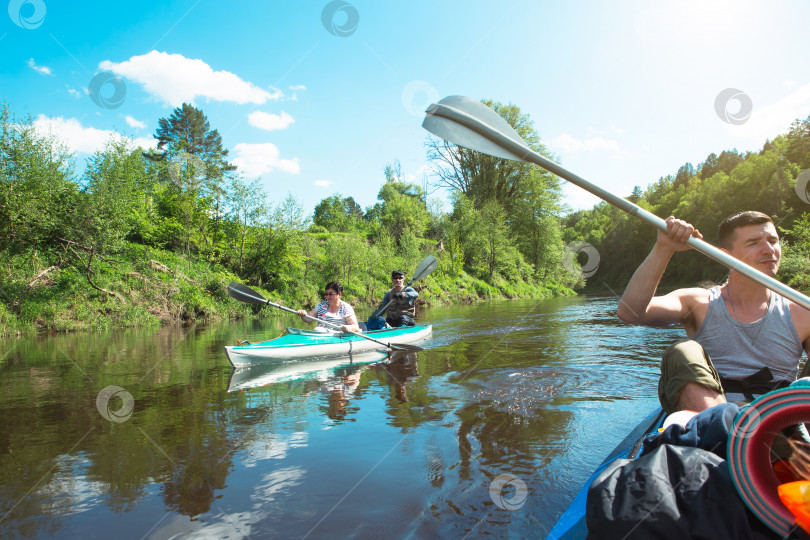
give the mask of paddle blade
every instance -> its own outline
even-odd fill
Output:
[[[448,142],[496,157],[521,161],[531,161],[528,156],[534,153],[509,123],[493,110],[477,100],[462,96],[449,96],[428,107],[422,127]]]
[[[235,282],[231,282],[228,286],[228,294],[233,298],[246,303],[265,305],[269,302],[258,293],[245,285]]]
[[[437,259],[431,255],[427,255],[421,262],[415,271],[413,277],[411,281],[418,280],[422,279],[434,271],[438,264]]]

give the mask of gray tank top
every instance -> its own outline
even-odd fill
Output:
[[[767,314],[757,321],[743,325],[731,316],[720,293],[720,285],[710,289],[709,306],[705,319],[692,339],[700,343],[708,354],[721,377],[731,379],[743,379],[768,366],[775,380],[795,380],[803,350],[802,344],[791,318],[788,301],[783,297],[771,291]]]

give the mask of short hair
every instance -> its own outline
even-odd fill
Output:
[[[718,237],[721,248],[730,249],[736,229],[742,227],[750,225],[757,225],[770,222],[774,223],[771,217],[759,211],[745,211],[726,217],[720,224],[718,228]]]
[[[343,287],[341,283],[337,281],[332,281],[328,283],[327,283],[325,287],[325,291],[330,289],[336,292],[337,293],[342,294],[343,290]]]

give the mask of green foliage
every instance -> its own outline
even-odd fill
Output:
[[[532,164],[497,158],[456,146],[439,139],[428,138],[428,157],[433,161],[438,186],[450,190],[454,209],[448,219],[431,219],[430,224],[433,232],[453,254],[454,272],[462,267],[492,282],[500,276],[513,283],[530,279],[573,284],[569,276],[560,270],[563,253],[559,180],[555,176]],[[484,101],[507,121],[534,150],[552,159],[534,129],[532,120],[515,105]]]
[[[790,238],[790,243],[783,242],[783,256],[780,268],[782,279],[790,286],[810,294],[810,212],[806,212],[798,219],[794,221],[790,229],[783,229],[782,232]]]
[[[56,141],[37,133],[30,120],[21,121],[11,116],[7,104],[0,105],[0,250],[10,249],[13,253],[35,245],[49,250],[57,248],[64,229],[70,228],[78,195],[78,187],[72,177],[72,158],[65,148]]]
[[[326,230],[333,232],[350,232],[362,228],[363,210],[355,201],[352,197],[343,198],[340,194],[336,194],[324,199],[315,207],[313,221],[314,225],[321,227]]]
[[[127,139],[119,138],[108,141],[104,149],[95,153],[89,161],[85,172],[86,196],[78,210],[75,223],[76,239],[102,253],[117,250],[125,238],[133,228],[135,217],[144,213],[147,206],[145,190],[150,183],[141,152],[131,148]]]
[[[797,165],[800,170],[804,170],[810,167],[810,115],[806,119],[802,120],[797,119],[791,126],[784,145],[784,153],[786,158]]]
[[[158,150],[135,149],[125,138],[114,136],[88,160],[80,180],[73,177],[73,157],[56,141],[36,133],[30,121],[13,120],[6,105],[0,111],[0,334],[40,331],[60,331],[181,323],[251,315],[255,310],[228,297],[225,284],[231,281],[247,282],[287,305],[310,307],[320,299],[324,283],[336,279],[344,282],[344,299],[358,306],[376,307],[390,285],[390,271],[395,268],[411,272],[428,253],[439,257],[438,269],[417,286],[424,302],[475,301],[489,298],[546,295],[553,290],[567,292],[551,269],[561,249],[555,179],[533,168],[524,179],[514,170],[501,179],[527,192],[511,201],[483,188],[472,197],[456,192],[452,214],[435,201],[428,203],[425,188],[404,182],[399,161],[386,166],[377,204],[363,212],[352,197],[333,195],[320,202],[311,221],[294,196],[270,205],[259,179],[249,181],[234,173],[217,130],[211,128],[201,110],[185,104],[157,123]],[[557,244],[540,249],[536,245],[549,239]],[[511,106],[504,109],[508,115],[519,111]]]
[[[174,184],[168,193],[172,197],[171,215],[179,220],[183,227],[185,250],[189,253],[193,242],[196,248],[215,255],[220,250],[221,219],[226,202],[227,188],[224,181],[227,174],[237,168],[227,161],[228,150],[222,147],[222,138],[216,129],[211,129],[207,118],[202,111],[184,102],[181,107],[176,108],[168,118],[160,118],[155,136],[158,141],[157,150],[144,154],[147,158],[162,165],[162,181]]]
[[[382,187],[377,197],[381,202],[371,211],[371,215],[375,216],[385,230],[398,242],[407,230],[419,237],[423,237],[430,218],[424,200],[424,191],[418,186],[397,181],[387,181]]]
[[[710,243],[717,244],[716,227],[727,216],[745,210],[758,210],[771,216],[778,225],[793,219],[792,227],[779,226],[786,241],[780,274],[785,281],[805,289],[809,286],[802,276],[807,274],[807,254],[804,247],[809,240],[802,220],[808,210],[807,203],[798,196],[795,189],[796,178],[808,163],[805,156],[808,120],[794,123],[789,134],[767,142],[760,152],[741,154],[735,150],[712,154],[697,168],[687,164],[681,167],[676,175],[662,178],[641,193],[635,192],[636,204],[660,217],[674,215],[695,225]],[[573,213],[567,217],[563,236],[565,241],[581,240],[589,243],[597,250],[601,258],[597,272],[589,280],[599,286],[622,287],[646,256],[655,240],[655,230],[640,220],[632,218],[602,202],[591,210]],[[722,281],[728,270],[692,250],[678,255],[669,266],[662,280],[663,286]]]

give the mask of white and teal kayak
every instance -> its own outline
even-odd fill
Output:
[[[372,351],[385,351],[388,344],[393,345],[413,344],[425,340],[431,335],[432,325],[417,325],[412,327],[402,327],[364,332],[364,335],[374,339],[379,343],[351,334],[313,331],[289,328],[279,337],[264,342],[225,347],[225,352],[231,364],[235,367],[278,363],[288,361],[343,356]]]

